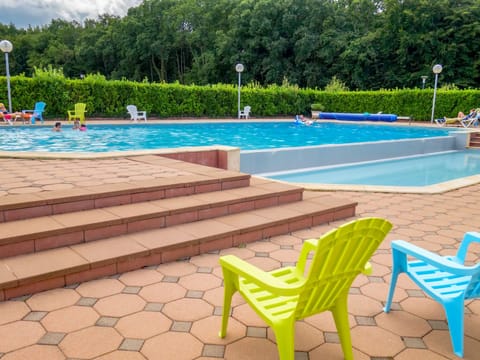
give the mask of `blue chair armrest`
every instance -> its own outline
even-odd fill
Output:
[[[477,271],[480,266],[480,264],[471,267],[462,265],[455,261],[424,249],[402,240],[394,240],[391,245],[394,251],[398,251],[414,258],[422,261],[442,270],[453,274],[465,276],[471,275]]]
[[[473,242],[479,242],[480,244],[480,233],[476,232],[467,232],[464,236],[464,237],[455,257],[452,257],[452,260],[457,262],[461,264],[464,264],[469,245]]]

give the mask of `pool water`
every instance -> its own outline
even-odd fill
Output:
[[[263,176],[288,182],[320,184],[347,184],[393,186],[426,186],[440,183],[456,179],[480,174],[480,150],[462,150],[396,159],[363,163],[357,164],[291,172],[287,173],[265,174]]]
[[[293,122],[216,122],[169,124],[88,125],[88,131],[84,132],[73,131],[70,126],[64,124],[62,132],[52,132],[49,127],[26,126],[12,127],[5,126],[0,128],[0,150],[7,151],[77,152],[100,152],[142,150],[196,146],[223,145],[238,147],[243,150],[251,150],[362,142],[445,136],[449,134],[449,129],[440,129],[402,126],[317,122],[311,126],[297,125]]]

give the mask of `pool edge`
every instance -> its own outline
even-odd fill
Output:
[[[293,182],[288,182],[256,175],[251,175],[259,178],[302,187],[306,190],[313,191],[335,191],[358,192],[371,192],[394,193],[428,194],[439,194],[466,187],[478,184],[480,183],[480,175],[474,175],[449,181],[427,186],[417,186],[407,187],[397,186],[363,185],[330,184],[301,183]]]

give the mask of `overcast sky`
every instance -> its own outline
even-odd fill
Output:
[[[49,24],[51,20],[59,18],[68,21],[76,20],[81,22],[86,18],[96,18],[101,14],[106,14],[122,16],[126,15],[128,8],[138,5],[143,0],[0,0],[0,23],[7,25],[12,23],[18,28],[40,25],[45,25]]]

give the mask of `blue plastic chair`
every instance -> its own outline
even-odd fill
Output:
[[[35,124],[35,119],[40,120],[43,125],[44,120],[42,115],[44,111],[46,105],[45,102],[36,102],[35,105],[34,110],[22,110],[22,113],[27,114],[27,113],[31,113],[30,122],[31,124]]]
[[[450,333],[453,351],[459,358],[464,356],[464,300],[480,298],[480,263],[472,266],[465,266],[464,264],[469,245],[473,242],[480,242],[480,232],[467,232],[455,256],[441,256],[401,240],[392,241],[393,268],[390,287],[384,311],[389,313],[398,275],[404,272],[422,289],[431,297],[442,305],[445,311]],[[407,261],[407,256],[415,259]]]

